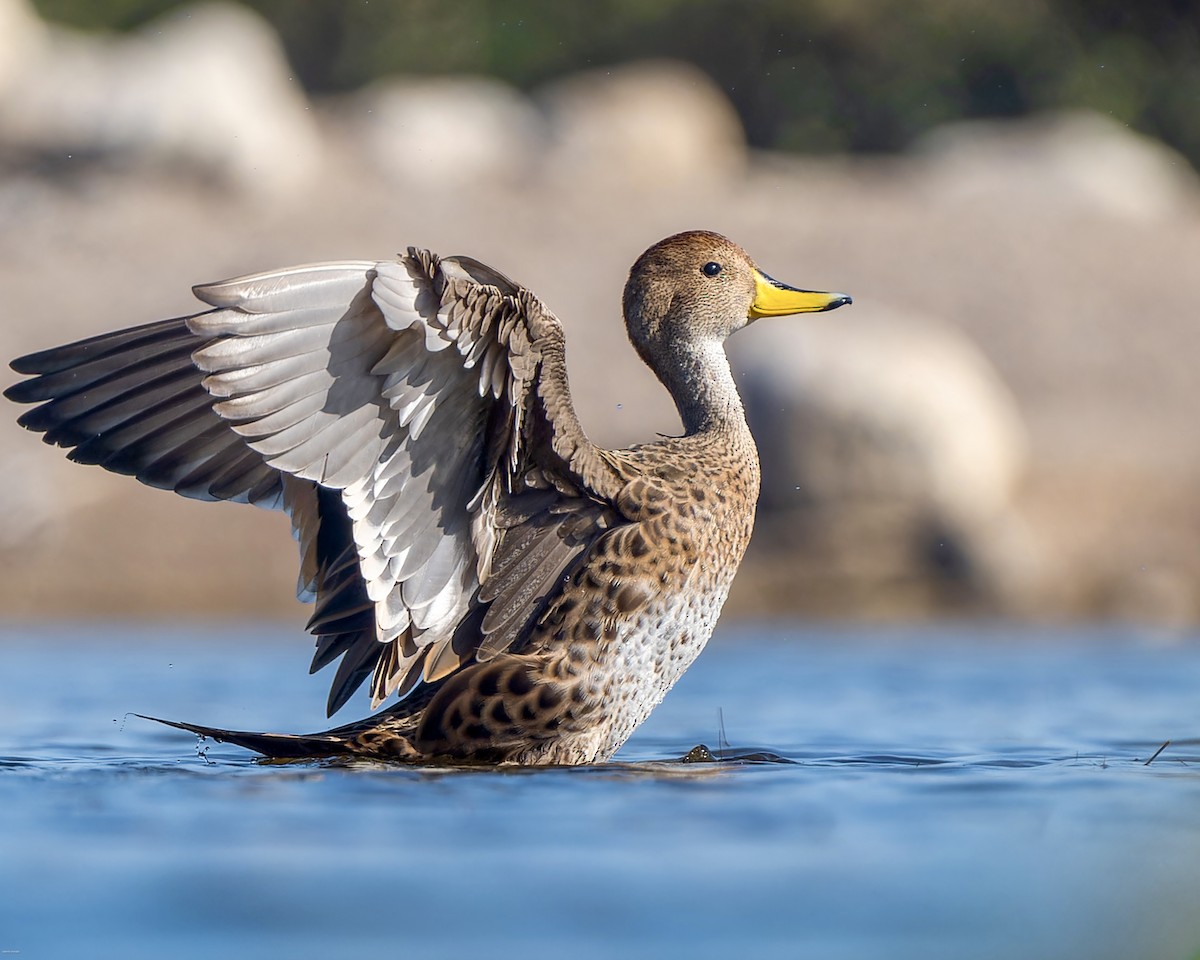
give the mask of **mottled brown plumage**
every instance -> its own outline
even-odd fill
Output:
[[[315,671],[340,658],[328,705],[332,715],[369,676],[373,706],[398,693],[399,703],[364,721],[306,736],[244,733],[181,723],[172,724],[276,757],[356,755],[410,762],[578,764],[610,758],[694,660],[712,631],[751,534],[759,484],[758,459],[723,348],[725,338],[759,316],[833,309],[850,298],[787,288],[762,274],[741,248],[715,233],[696,231],[665,239],[637,259],[625,287],[624,310],[630,342],[672,394],[685,434],[623,450],[605,450],[589,442],[575,415],[567,382],[561,324],[533,294],[477,261],[411,249],[396,261],[320,264],[196,287],[209,312],[118,332],[21,358],[12,367],[33,377],[8,389],[10,399],[39,404],[19,421],[81,460],[196,498],[248,502],[287,511],[301,549],[300,596],[314,600]]]

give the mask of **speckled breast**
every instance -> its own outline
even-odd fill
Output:
[[[725,470],[719,470],[712,457],[685,470],[676,458],[666,478],[652,466],[629,483],[618,502],[624,514],[636,521],[605,538],[564,592],[562,608],[567,611],[554,632],[549,677],[565,684],[575,702],[581,705],[578,729],[567,732],[566,749],[591,761],[610,758],[658,704],[704,648],[714,628],[751,534],[758,489],[757,459],[739,451],[724,458]]]

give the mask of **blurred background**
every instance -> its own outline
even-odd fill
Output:
[[[856,304],[835,314],[759,322],[730,345],[765,469],[756,538],[726,610],[731,614],[890,618],[994,616],[1047,620],[1116,619],[1182,628],[1200,621],[1200,324],[1200,189],[1200,3],[1099,0],[698,0],[348,2],[179,4],[162,0],[0,0],[0,356],[7,358],[80,337],[196,310],[190,285],[293,263],[391,256],[411,244],[481,258],[536,291],[564,321],[577,407],[596,441],[621,446],[679,430],[671,403],[625,342],[618,306],[627,268],[647,245],[680,229],[713,228],[741,242],[768,273],[798,286],[851,292]],[[301,620],[286,518],[236,506],[197,504],[73,463],[17,427],[13,405],[0,418],[0,611],[11,617],[279,615]]]

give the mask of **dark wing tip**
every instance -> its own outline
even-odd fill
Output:
[[[354,693],[373,672],[384,646],[377,641],[372,640],[371,644],[362,644],[347,650],[340,663],[332,683],[327,703],[327,716],[332,716],[342,708]]]
[[[19,381],[6,388],[3,393],[5,398],[16,403],[35,403],[47,399],[40,385],[42,375],[57,372],[67,365],[64,361],[62,347],[56,347],[21,356],[8,362],[10,367],[14,372],[32,378]]]
[[[17,403],[26,404],[38,402],[38,397],[34,389],[37,380],[30,379],[17,382],[4,390],[3,395],[7,400]],[[20,370],[16,367],[17,360],[10,365],[18,372],[24,373],[28,371]],[[24,423],[20,423],[28,429],[35,429]]]
[[[36,375],[56,370],[59,364],[56,354],[60,353],[61,347],[56,347],[24,355],[10,361],[9,365],[12,370],[23,375]]]

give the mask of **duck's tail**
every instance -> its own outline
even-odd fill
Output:
[[[223,729],[135,714],[139,717],[215,740],[241,746],[270,759],[309,759],[345,756],[407,762],[420,760],[419,752],[413,748],[410,739],[389,725],[367,721],[319,733],[299,735],[263,733]]]

